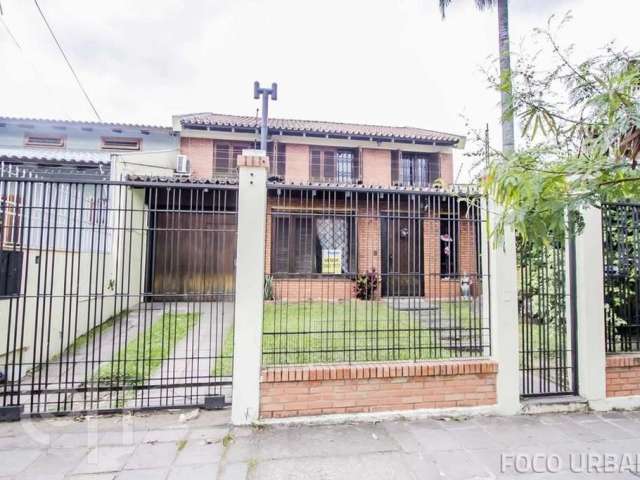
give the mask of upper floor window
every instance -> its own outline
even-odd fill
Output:
[[[408,186],[414,186],[425,187],[433,184],[440,176],[440,164],[437,155],[425,153],[392,152],[392,179],[393,183]]]
[[[253,148],[252,144],[247,143],[229,142],[214,142],[213,155],[213,176],[237,176],[237,157],[242,154],[243,149],[251,149]]]
[[[141,151],[141,139],[137,138],[111,137],[102,137],[102,150],[118,150],[137,151]]]
[[[53,147],[60,148],[65,146],[65,140],[64,136],[55,136],[33,135],[27,135],[24,142],[25,146],[34,147]]]
[[[311,156],[310,167],[310,179],[313,181],[319,181],[345,183],[357,183],[360,179],[359,159],[356,151],[346,149],[318,148],[312,147],[310,152]]]
[[[270,161],[269,168],[269,175],[272,177],[277,177],[281,179],[285,179],[286,169],[286,144],[275,142],[268,143],[267,152]]]

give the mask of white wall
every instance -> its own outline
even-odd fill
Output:
[[[8,352],[11,363],[13,350],[23,352],[23,363],[40,362],[59,354],[80,336],[126,308],[141,302],[140,293],[144,287],[146,243],[147,239],[146,222],[147,216],[144,201],[144,190],[125,187],[111,187],[115,189],[111,196],[110,235],[106,236],[103,229],[102,238],[110,238],[112,247],[98,251],[47,250],[42,244],[23,245],[22,294],[18,298],[0,299],[0,360],[3,364]],[[11,336],[8,349],[7,335]],[[113,228],[120,224],[124,229]]]

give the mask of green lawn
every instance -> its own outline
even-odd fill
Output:
[[[555,359],[564,360],[567,354],[562,352],[556,353],[556,349],[566,349],[571,347],[571,340],[563,325],[557,325],[553,323],[541,325],[533,323],[526,325],[526,340],[524,337],[525,333],[522,328],[522,322],[518,325],[520,329],[519,336],[520,364],[522,369],[524,341],[526,344],[526,354],[530,362],[537,366],[541,360],[554,363]]]
[[[101,382],[116,383],[133,385],[149,378],[165,359],[171,356],[177,343],[182,340],[199,319],[199,314],[164,314],[136,337],[131,340],[123,347],[119,351],[115,359],[111,362],[101,364],[96,377]]]
[[[479,325],[480,319],[479,311],[474,311],[470,301],[434,302],[439,308],[423,313],[423,317],[432,318],[432,329],[416,313],[393,309],[387,302],[351,300],[343,302],[265,302],[262,344],[263,366],[289,364],[326,363],[447,358],[457,355],[441,337],[445,337],[447,328],[471,329],[472,325]],[[233,352],[233,330],[229,329],[224,340],[222,355],[215,363],[212,374],[216,376],[230,376]],[[443,330],[441,335],[436,330],[439,325]]]

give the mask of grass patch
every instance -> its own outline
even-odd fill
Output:
[[[478,329],[480,324],[480,313],[470,301],[436,301],[437,309],[420,312],[397,310],[384,301],[371,301],[352,300],[343,302],[293,302],[287,303],[265,302],[262,345],[263,366],[293,364],[426,359],[446,359],[460,354],[448,348],[449,344],[443,339],[451,325],[458,329]],[[233,328],[228,328],[223,343],[221,358],[217,359],[212,370],[213,376],[228,376],[232,374],[233,340]],[[442,331],[437,331],[439,325]]]
[[[264,309],[263,342],[263,365],[284,364],[329,363],[354,361],[405,360],[428,357],[434,343],[433,333],[428,328],[422,328],[420,319],[412,312],[395,310],[385,302],[352,300],[343,302],[266,303]]]
[[[117,321],[123,318],[126,318],[130,311],[128,309],[124,309],[117,314],[109,318],[100,324],[94,326],[87,332],[79,336],[62,351],[51,356],[49,358],[46,363],[39,364],[25,373],[29,374],[33,374],[39,371],[44,367],[54,364],[66,355],[74,355],[76,352],[84,347],[95,338],[101,338],[102,334],[112,328],[113,328]]]
[[[161,363],[171,355],[177,343],[185,337],[189,329],[193,327],[199,318],[198,314],[165,314],[154,322],[143,332],[120,349],[116,357],[113,361],[101,365],[95,377],[99,382],[126,384],[134,385],[148,379]]]
[[[523,368],[523,356],[526,355],[532,366],[537,366],[542,362],[553,362],[557,359],[566,361],[567,356],[567,352],[562,350],[571,349],[571,339],[565,325],[559,325],[554,322],[547,324],[540,324],[530,323],[526,325],[526,332],[524,332],[522,323],[519,324],[520,331],[519,336],[520,368]],[[522,351],[526,347],[526,352]]]
[[[215,377],[228,377],[232,376],[233,368],[233,353],[234,329],[232,324],[228,328],[223,339],[222,349],[221,353],[217,354],[210,374]]]

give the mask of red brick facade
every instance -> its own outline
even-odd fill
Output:
[[[391,150],[362,149],[362,180],[364,185],[374,185],[389,186],[392,184],[391,177]]]
[[[274,294],[276,299],[287,299],[294,301],[327,299],[340,300],[355,298],[355,281],[341,277],[311,277],[301,279],[274,279]],[[451,279],[440,277],[440,222],[437,218],[427,219],[422,220],[423,240],[423,273],[424,297],[429,298],[455,298],[461,295],[460,283],[458,278]],[[382,270],[381,249],[381,211],[375,206],[369,208],[361,206],[356,214],[357,273],[363,273],[374,270],[380,274]],[[460,274],[466,274],[472,279],[471,292],[473,296],[481,294],[481,287],[477,274],[477,254],[475,232],[475,221],[462,218],[459,222],[459,239],[456,249],[458,257]],[[267,202],[267,209],[265,253],[265,274],[272,274],[272,218],[271,211],[282,208],[288,210],[300,208],[302,213],[305,206],[294,200],[285,200],[286,205],[278,205],[274,197],[268,197]],[[337,201],[332,207],[342,211],[349,206]],[[378,288],[376,295],[380,296],[382,288]]]
[[[496,385],[497,363],[487,360],[461,360],[459,361],[347,365],[295,367],[263,370],[261,381],[260,418],[277,418],[312,415],[374,412],[439,408],[470,407],[496,404]]]
[[[606,370],[606,393],[607,397],[619,397],[636,395],[640,395],[640,354],[631,354],[627,355],[611,355],[607,357]]]
[[[207,178],[212,176],[213,168],[213,152],[214,144],[212,140],[199,138],[187,137],[181,137],[180,146],[181,153],[187,156],[191,163],[191,167],[194,175],[198,177],[203,177]]]
[[[368,148],[361,149],[362,181],[364,185],[383,186],[391,186],[391,150]],[[193,175],[199,177],[211,177],[213,170],[213,156],[215,140],[204,138],[190,137],[185,135],[181,137],[180,147],[181,153],[187,155],[191,163]],[[287,143],[285,149],[285,181],[296,183],[305,183],[309,181],[310,165],[310,145]],[[451,153],[439,153],[441,177],[447,185],[453,183],[453,163]],[[229,144],[229,139],[223,141]]]
[[[432,298],[449,298],[459,296],[460,292],[459,281],[440,278],[440,227],[438,219],[426,220],[422,223],[423,233],[424,291],[426,296]],[[318,278],[295,280],[275,279],[274,284],[275,298],[288,298],[292,300],[331,298],[338,300],[355,297],[354,280],[335,277],[329,280]],[[357,272],[362,273],[375,269],[379,274],[382,270],[382,256],[380,211],[366,211],[362,208],[357,214]],[[391,186],[391,151],[383,149],[361,148],[362,181],[367,185]],[[216,140],[184,136],[181,139],[181,151],[190,159],[194,176],[209,177],[213,174],[213,154]],[[309,181],[310,147],[305,144],[286,144],[285,181],[304,184]],[[476,272],[476,254],[473,222],[460,221],[459,271],[473,276]],[[441,174],[445,182],[451,183],[454,178],[451,153],[440,153]],[[271,274],[271,215],[267,217],[265,273]],[[271,198],[267,201],[269,210],[274,206]],[[473,291],[476,295],[479,289],[474,286]]]

